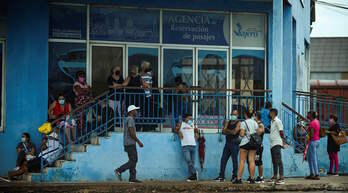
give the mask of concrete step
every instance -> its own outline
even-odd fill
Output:
[[[81,145],[71,145],[70,147],[70,151],[73,152],[86,152],[87,150],[87,145],[83,144]]]

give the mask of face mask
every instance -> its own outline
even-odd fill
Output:
[[[85,82],[85,78],[84,77],[80,77],[78,78],[79,82],[84,83]]]
[[[26,138],[22,137],[21,139],[21,143],[22,141],[24,143],[26,140]]]
[[[239,118],[235,115],[232,115],[231,118],[232,121],[234,121],[238,119]]]
[[[115,74],[116,75],[120,75],[120,71],[116,71]]]
[[[63,99],[59,99],[58,102],[60,105],[64,105],[65,104],[65,100]]]
[[[193,121],[192,120],[188,120],[187,124],[189,125],[193,125]]]
[[[330,119],[329,121],[330,125],[334,125],[335,124],[334,120]]]

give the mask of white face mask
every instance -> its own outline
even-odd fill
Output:
[[[21,142],[26,142],[26,138],[24,137],[22,137],[21,140]]]
[[[65,103],[65,99],[59,99],[58,102],[60,105],[64,105]]]

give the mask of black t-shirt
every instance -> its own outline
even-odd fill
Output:
[[[138,75],[135,77],[130,76],[130,78],[129,82],[127,86],[130,87],[135,87],[140,88],[141,86],[141,77]],[[127,92],[134,93],[138,93],[142,90],[140,89],[128,89]]]
[[[117,80],[116,80],[111,76],[109,76],[107,81],[108,85],[109,86],[113,86],[113,83],[121,84],[125,81],[124,80],[122,76]],[[117,93],[121,92],[124,90],[122,89],[115,89],[109,88],[109,93],[111,96],[114,92],[115,90],[116,92]],[[120,100],[120,95],[118,94],[116,94],[116,100]]]
[[[230,143],[231,142],[239,142],[239,131],[238,133],[234,135],[232,134],[227,134],[226,137],[226,142]],[[239,122],[240,121],[229,121],[228,124],[227,129],[233,131],[234,131],[236,127]]]

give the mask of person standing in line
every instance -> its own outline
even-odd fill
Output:
[[[126,121],[124,125],[124,148],[126,153],[127,151],[129,161],[118,168],[114,171],[119,180],[122,181],[122,179],[121,174],[125,171],[129,169],[130,174],[129,181],[129,182],[134,183],[141,183],[141,181],[137,180],[136,177],[136,166],[138,159],[136,144],[137,142],[140,148],[144,147],[143,146],[142,142],[137,138],[134,118],[136,115],[138,109],[140,109],[140,108],[133,105],[130,105],[127,110],[128,116],[127,115]]]
[[[124,81],[121,71],[121,70],[119,66],[115,66],[111,69],[111,73],[107,80],[107,82],[109,90],[109,99],[108,103],[109,105],[117,115],[119,117],[123,116],[122,115],[122,103],[121,99],[125,98],[121,94]]]
[[[195,170],[195,165],[196,141],[198,138],[198,129],[194,127],[194,125],[192,119],[192,115],[188,114],[187,113],[184,117],[184,121],[182,121],[181,125],[177,127],[177,132],[180,139],[183,153],[185,161],[187,162],[189,175],[188,176],[187,181],[198,181],[198,173],[196,169]]]
[[[267,101],[265,105],[265,108],[262,109],[260,113],[261,113],[261,119],[260,119],[263,124],[265,128],[265,132],[268,133],[270,132],[270,129],[271,121],[269,117],[269,113],[271,108],[272,108],[272,103],[268,101]]]
[[[277,117],[278,113],[277,109],[272,108],[270,111],[269,115],[271,119],[270,136],[270,141],[271,153],[273,168],[273,177],[268,181],[279,185],[284,184],[285,184],[283,166],[282,159],[281,150],[284,146],[285,145],[284,140],[283,125],[281,120]],[[278,172],[279,170],[279,179],[277,179]]]
[[[238,119],[238,112],[237,110],[233,110],[231,118],[231,120],[225,123],[225,125],[222,131],[222,134],[226,136],[226,141],[221,159],[220,166],[220,171],[219,176],[215,179],[213,180],[223,182],[225,179],[225,171],[226,165],[230,157],[232,158],[233,168],[231,181],[233,182],[237,177],[238,167],[238,163],[239,145],[240,143],[239,134],[241,122]]]
[[[242,182],[241,178],[244,170],[244,165],[246,160],[248,161],[248,165],[250,177],[250,184],[255,184],[254,176],[255,172],[255,156],[257,147],[253,145],[250,141],[251,135],[255,134],[257,130],[258,126],[257,122],[253,119],[252,118],[252,111],[244,111],[244,116],[246,120],[241,123],[240,135],[241,139],[240,148],[240,160],[238,170],[238,175],[236,179],[233,183],[236,184],[242,184]]]
[[[263,164],[262,160],[263,148],[264,150],[263,146],[262,142],[263,142],[264,133],[265,129],[264,130],[264,125],[261,121],[261,113],[256,111],[254,119],[258,124],[257,134],[261,137],[261,146],[258,147],[256,151],[255,162],[255,166],[259,167],[258,168],[258,176],[255,181],[255,183],[264,183],[263,172]]]
[[[338,123],[338,117],[335,115],[330,115],[330,125],[328,137],[327,146],[327,151],[329,156],[330,162],[330,167],[328,173],[327,171],[327,175],[339,176],[338,175],[338,165],[339,167],[338,160],[338,153],[340,150],[340,145],[337,145],[333,139],[332,135],[336,135],[337,136],[340,132],[341,131],[340,126]],[[333,166],[335,166],[335,172],[333,172]]]
[[[316,113],[313,111],[311,111],[307,113],[307,117],[310,121],[310,123],[307,131],[309,134],[309,144],[307,152],[307,158],[310,171],[310,175],[305,178],[305,179],[314,180],[320,180],[319,174],[318,163],[317,150],[319,146],[319,142],[320,138],[319,134],[320,128],[320,124],[318,119],[316,119]]]

